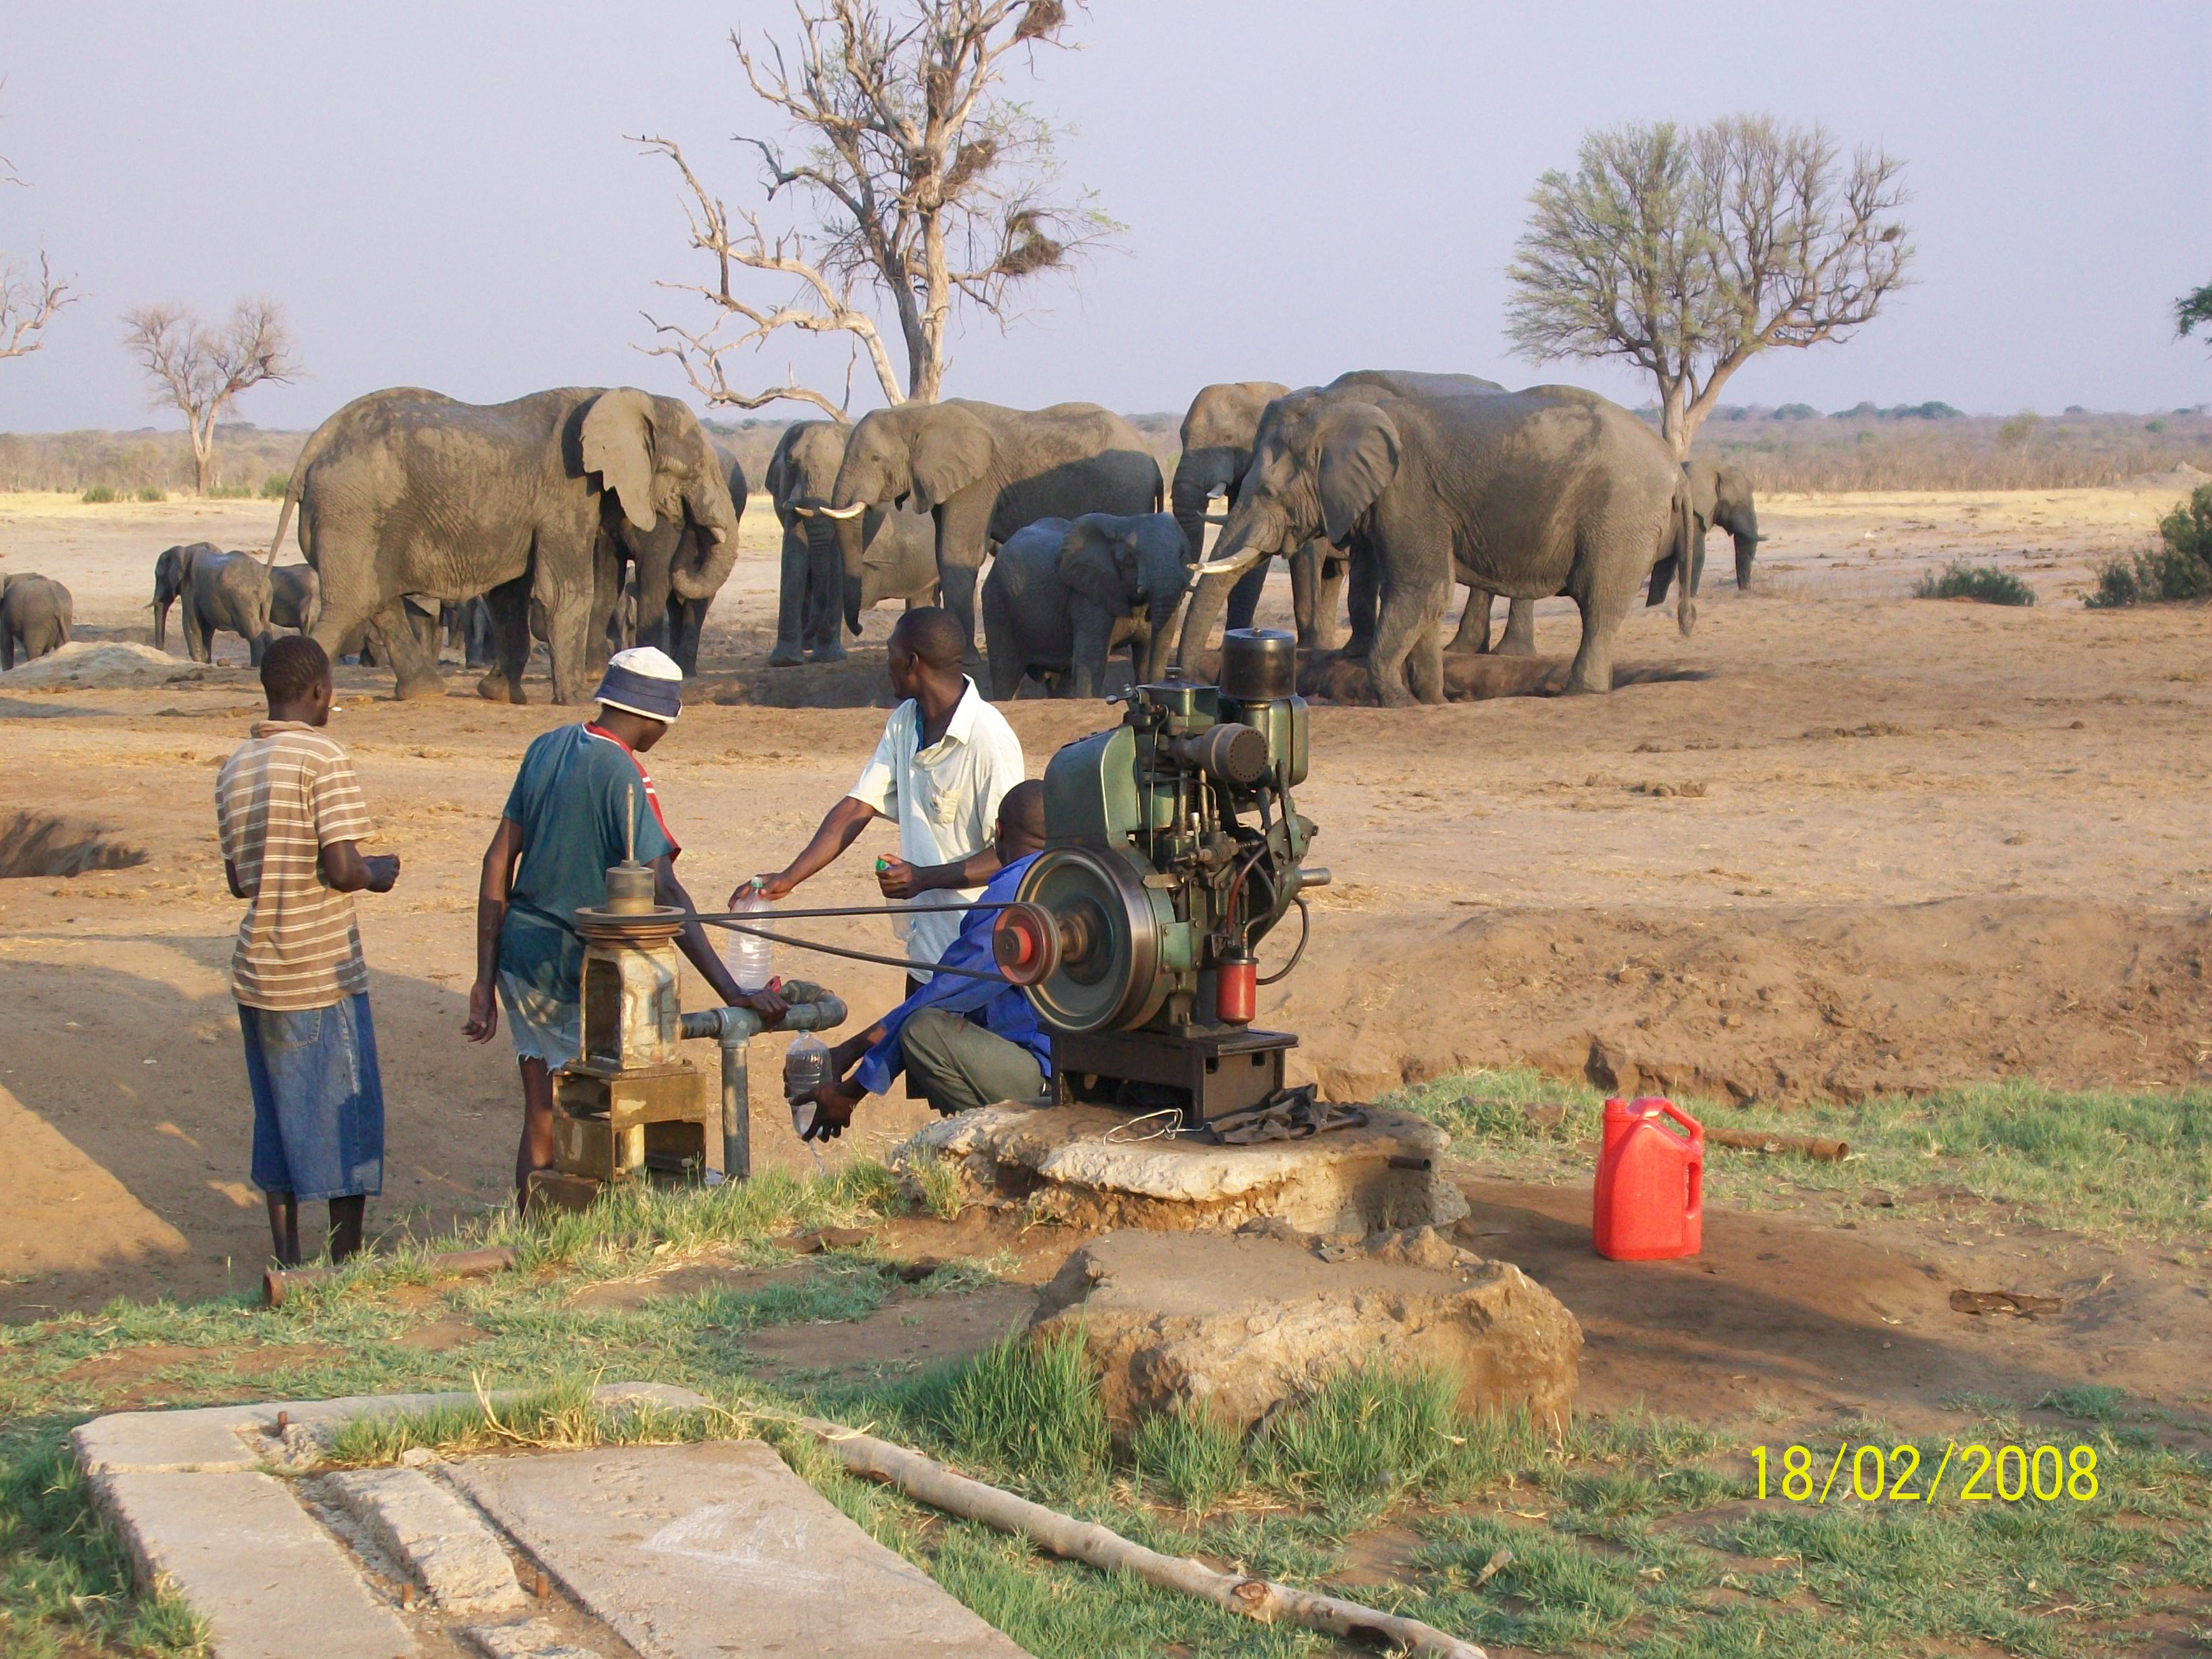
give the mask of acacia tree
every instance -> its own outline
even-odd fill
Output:
[[[38,273],[33,277],[17,258],[0,254],[0,360],[27,356],[41,348],[46,330],[60,310],[77,299],[66,279],[54,276],[47,256],[42,250],[37,256]],[[27,186],[4,156],[0,158],[0,185]]]
[[[2212,334],[2212,283],[2208,283],[2178,299],[2174,305],[2178,338],[2185,338],[2200,326],[2204,327],[2209,336]]]
[[[698,176],[675,141],[647,135],[635,139],[674,164],[685,185],[691,246],[712,264],[711,281],[660,284],[704,299],[715,313],[703,329],[647,318],[657,339],[650,352],[678,360],[694,389],[712,404],[752,410],[784,398],[809,404],[845,421],[854,363],[864,354],[887,403],[936,400],[947,368],[947,327],[957,303],[1008,324],[1036,279],[1069,269],[1085,249],[1116,228],[1095,210],[1086,192],[1062,193],[1052,126],[1001,91],[1010,54],[1063,45],[1064,9],[1058,0],[796,0],[797,34],[788,44],[770,39],[759,54],[740,33],[731,38],[750,89],[785,126],[781,136],[736,135],[757,155],[766,201],[790,203],[791,221],[771,231],[754,209],[731,210]],[[786,331],[852,337],[843,398],[801,384],[792,370],[781,384],[750,390],[732,383],[726,358]],[[887,306],[896,326],[888,341],[870,301]]]
[[[262,297],[239,300],[227,325],[206,325],[191,308],[172,302],[125,312],[124,345],[148,375],[154,408],[174,407],[185,416],[195,461],[197,492],[204,495],[220,480],[214,453],[214,426],[226,407],[245,391],[264,381],[288,382],[301,368],[281,304]]]
[[[1838,143],[1822,126],[1790,127],[1762,114],[1725,118],[1687,132],[1668,122],[1593,132],[1584,138],[1575,173],[1546,172],[1530,197],[1534,212],[1510,263],[1510,335],[1530,360],[1622,358],[1650,373],[1657,386],[1662,434],[1680,460],[1729,378],[1754,356],[1775,347],[1804,348],[1850,337],[1904,283],[1912,250],[1897,212],[1907,199],[1901,161],[1878,149],[1859,148],[1845,163]]]

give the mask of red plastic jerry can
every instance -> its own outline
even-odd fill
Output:
[[[1593,1243],[1599,1255],[1626,1261],[1696,1255],[1702,1243],[1703,1130],[1699,1123],[1665,1098],[1640,1097],[1632,1103],[1610,1098],[1605,1103],[1601,1147],[1594,1191]],[[1662,1119],[1673,1119],[1681,1134],[1665,1127]]]

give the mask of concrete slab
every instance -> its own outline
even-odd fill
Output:
[[[374,1541],[411,1573],[441,1608],[465,1613],[520,1612],[526,1603],[509,1559],[497,1536],[477,1513],[450,1491],[416,1468],[349,1470],[330,1477],[329,1489]]]
[[[1102,1107],[1075,1106],[1033,1109],[1000,1105],[958,1115],[927,1127],[890,1155],[895,1169],[930,1155],[950,1163],[971,1204],[1018,1206],[1036,1218],[1075,1225],[1231,1231],[1255,1219],[1277,1219],[1304,1233],[1364,1235],[1379,1230],[1446,1224],[1468,1213],[1465,1198],[1438,1171],[1449,1137],[1423,1120],[1370,1106],[1368,1124],[1297,1141],[1216,1146],[1179,1137],[1131,1139],[1131,1115]]]
[[[303,1440],[301,1434],[278,1434],[276,1419],[284,1413],[289,1428],[317,1437],[338,1425],[368,1414],[404,1414],[471,1402],[471,1393],[453,1391],[346,1397],[320,1401],[277,1401],[183,1410],[114,1413],[92,1419],[73,1430],[70,1439],[79,1466],[90,1476],[113,1472],[234,1472],[309,1462],[319,1439]],[[629,1401],[649,1401],[673,1409],[690,1409],[708,1403],[696,1392],[670,1385],[628,1382],[595,1388],[592,1397],[601,1405]],[[517,1391],[501,1390],[491,1395],[495,1402],[519,1397]]]
[[[463,1633],[489,1659],[603,1659],[598,1652],[568,1642],[557,1629],[544,1620],[531,1620],[500,1625],[467,1627]]]
[[[871,1539],[757,1440],[671,1445],[458,1461],[447,1472],[589,1611],[647,1659],[1018,1659],[1023,1651],[910,1565]]]
[[[208,1620],[216,1659],[413,1659],[417,1645],[393,1613],[374,1601],[342,1550],[276,1478],[255,1472],[164,1473],[109,1471],[92,1481],[95,1501],[122,1534],[142,1586],[167,1586]]]

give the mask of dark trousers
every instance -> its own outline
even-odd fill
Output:
[[[1024,1105],[1042,1104],[1046,1087],[1042,1066],[1027,1049],[958,1016],[930,1007],[909,1017],[900,1034],[908,1093],[921,1095],[939,1113],[946,1115],[1005,1103]]]

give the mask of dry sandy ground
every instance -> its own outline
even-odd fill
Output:
[[[2210,620],[2201,608],[2096,614],[2078,603],[2095,557],[2142,544],[2172,490],[1776,500],[1762,504],[1768,543],[1756,592],[1710,591],[1694,639],[1652,611],[1629,625],[1620,654],[1650,676],[1601,700],[1507,696],[1426,709],[1316,708],[1313,778],[1298,796],[1337,884],[1320,896],[1309,961],[1261,1009],[1302,1035],[1301,1065],[1351,1097],[1459,1066],[1530,1060],[1563,1073],[1781,1099],[2026,1074],[2063,1085],[2179,1083],[2212,1076],[2205,780],[2212,755]],[[118,1291],[195,1293],[252,1280],[266,1244],[258,1199],[246,1185],[249,1110],[224,969],[237,908],[223,890],[210,802],[214,770],[258,710],[258,690],[240,665],[150,691],[0,690],[5,806],[64,815],[147,854],[137,867],[0,884],[0,1311],[88,1304]],[[353,747],[402,884],[362,906],[392,1116],[380,1226],[435,1227],[503,1198],[510,1169],[516,1087],[505,1043],[474,1049],[461,1039],[477,861],[524,744],[578,711],[483,704],[457,670],[444,702],[394,705],[380,675],[346,669],[333,732]],[[708,635],[708,683],[653,761],[696,895],[718,902],[738,878],[783,861],[858,769],[882,725],[881,614],[846,666],[769,672],[761,665],[774,614],[770,522],[756,512]],[[153,555],[178,539],[251,546],[274,522],[269,503],[82,506],[0,497],[0,570],[41,569],[72,586],[82,633],[143,628]],[[2021,572],[2043,602],[2018,611],[1908,599],[1911,578],[1957,552]],[[1100,705],[1024,702],[1011,711],[1036,772],[1058,744],[1110,720]],[[775,1097],[772,1042],[755,1063],[758,1162],[811,1168]],[[894,1000],[896,975],[816,959],[806,965],[866,1016]],[[821,902],[866,902],[880,830],[807,891]],[[918,1120],[902,1102],[867,1109],[857,1144],[878,1152]],[[1539,623],[1545,649],[1571,650],[1574,624],[1552,604]],[[819,936],[888,949],[882,924],[856,921]]]

